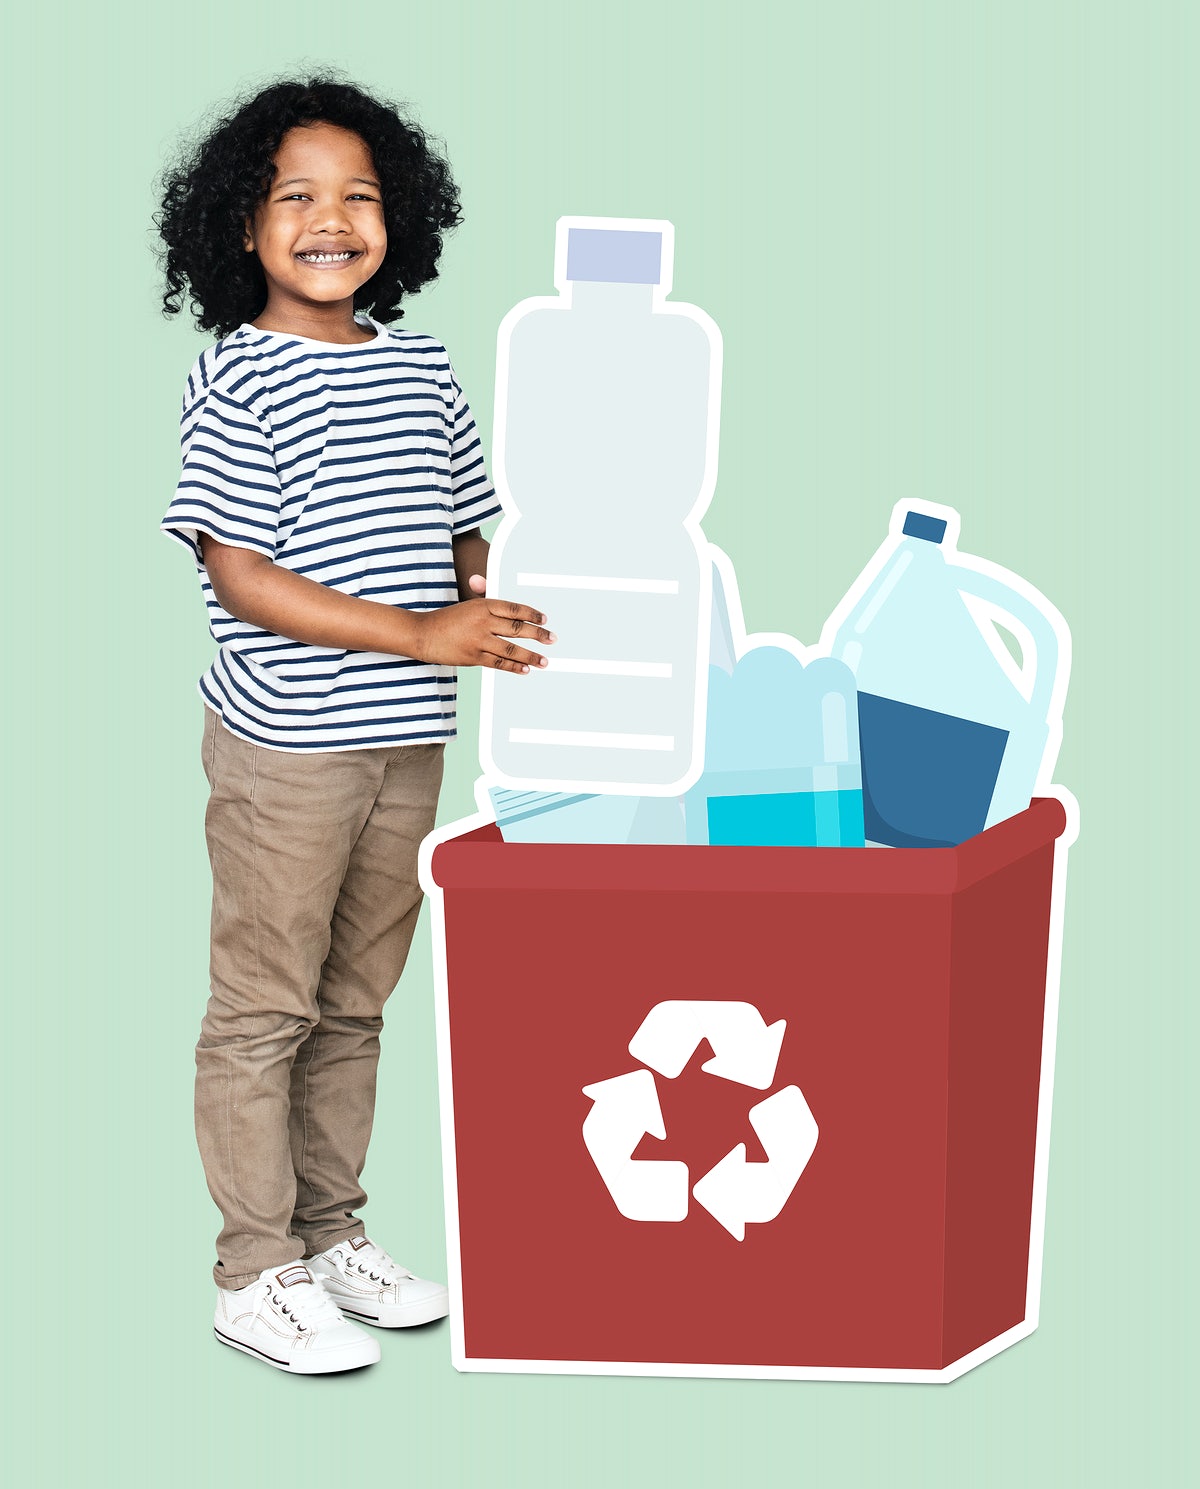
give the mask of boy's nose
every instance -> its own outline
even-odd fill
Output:
[[[348,214],[343,204],[338,202],[316,204],[310,217],[309,228],[314,231],[336,231],[351,232],[351,226]]]

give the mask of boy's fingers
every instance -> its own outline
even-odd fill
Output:
[[[486,579],[483,575],[475,574],[468,577],[468,587],[472,594],[477,596],[481,596],[485,595],[486,589]]]
[[[502,619],[493,615],[492,631],[499,639],[519,636],[528,641],[534,641],[545,644],[553,644],[557,639],[556,635],[544,626],[528,620],[518,619]]]
[[[525,669],[534,670],[540,669],[546,665],[546,659],[538,653],[528,650],[500,637],[494,637],[491,644],[487,649],[492,664],[505,670],[521,671]]]
[[[492,598],[487,601],[492,614],[511,622],[513,633],[517,633],[517,622],[526,623],[538,626],[544,626],[548,618],[541,612],[523,604]]]
[[[524,664],[515,659],[508,659],[495,655],[486,658],[487,664],[499,670],[522,674],[528,674],[538,669],[531,665]]]

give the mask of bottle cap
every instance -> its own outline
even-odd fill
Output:
[[[662,233],[617,229],[571,228],[568,234],[566,278],[571,281],[582,281],[657,285],[661,281]]]
[[[904,535],[914,537],[937,544],[941,544],[948,524],[945,520],[915,511],[909,511],[906,515],[902,530]]]

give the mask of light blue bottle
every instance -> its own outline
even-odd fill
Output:
[[[764,645],[745,651],[730,674],[718,667],[710,667],[704,774],[684,799],[688,842],[718,845],[794,846],[864,846],[864,830],[855,684],[847,667],[827,657],[804,663],[783,647]]]
[[[1061,716],[1069,669],[1070,635],[1060,614],[1036,589],[999,566],[956,552],[958,513],[926,503],[900,503],[894,510],[891,534],[828,622],[821,642],[853,672],[858,687],[866,835],[871,842],[910,847],[954,845],[1027,807],[1038,781],[1048,782],[1061,739]],[[1018,665],[995,627],[1000,624],[1017,639],[1022,655]]]
[[[490,786],[487,790],[488,802],[505,843],[681,844],[685,841],[683,805],[679,798],[606,795],[583,793],[555,793]]]

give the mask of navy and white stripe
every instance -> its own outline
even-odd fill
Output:
[[[221,608],[204,568],[198,534],[261,553],[282,566],[348,594],[415,611],[433,610],[458,600],[451,539],[501,512],[485,468],[479,434],[444,347],[425,335],[394,330],[364,317],[377,333],[373,341],[343,347],[245,325],[201,354],[187,379],[181,420],[182,474],[161,529],[190,549],[200,574],[211,632],[221,648],[198,688],[234,734],[260,745],[293,752],[443,742],[455,733],[456,672],[453,668],[375,653],[339,651],[302,644],[245,624]]]

